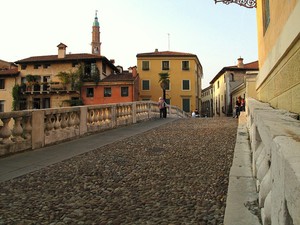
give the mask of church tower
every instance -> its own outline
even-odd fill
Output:
[[[92,54],[102,55],[101,54],[101,50],[100,33],[100,28],[97,15],[97,11],[96,9],[95,18],[93,23],[92,32],[92,40],[91,44],[92,48]]]

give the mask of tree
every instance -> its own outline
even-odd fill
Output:
[[[20,98],[20,87],[17,83],[16,86],[15,84],[12,90],[12,95],[13,99],[12,106],[12,111],[16,111],[19,110]]]
[[[55,76],[58,76],[61,81],[64,88],[65,89],[66,89],[66,85],[69,84],[71,79],[70,78],[70,73],[61,71],[62,72],[60,72]]]
[[[163,73],[159,73],[159,82],[161,87],[163,91],[163,98],[165,101],[166,97],[166,89],[168,86],[170,74],[167,72],[161,72]]]

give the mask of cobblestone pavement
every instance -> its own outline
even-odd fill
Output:
[[[217,119],[202,118],[181,119],[149,131],[106,146],[29,174],[0,184],[0,224],[14,224],[18,225],[39,224],[61,225],[66,224],[94,224],[98,225],[105,224],[135,224],[139,225],[148,224],[176,225],[189,224],[223,224],[230,167],[232,162],[237,129],[237,120],[232,118]]]

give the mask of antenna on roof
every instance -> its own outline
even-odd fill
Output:
[[[170,51],[170,34],[168,32],[167,36],[168,34],[168,51]]]

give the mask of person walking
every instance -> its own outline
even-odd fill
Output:
[[[158,103],[158,107],[160,111],[160,118],[166,118],[167,111],[166,107],[167,105],[165,101],[162,97],[160,97]]]

